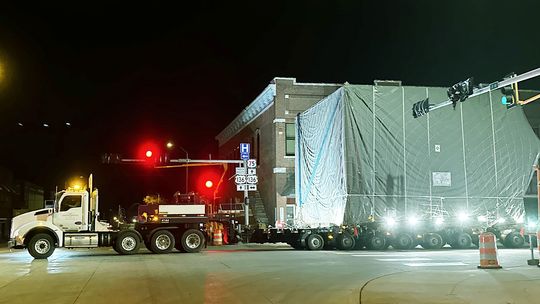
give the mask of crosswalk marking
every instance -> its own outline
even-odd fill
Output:
[[[419,258],[413,257],[411,258],[394,258],[378,259],[375,260],[379,261],[393,262],[406,261],[430,261],[433,259],[427,258]]]
[[[405,266],[416,267],[425,267],[444,266],[461,266],[468,265],[468,264],[460,262],[430,262],[426,263],[404,263]]]

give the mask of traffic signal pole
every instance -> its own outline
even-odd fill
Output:
[[[494,82],[485,87],[479,88],[475,88],[472,92],[472,94],[468,95],[466,98],[474,97],[495,90],[524,81],[530,79],[540,76],[540,68],[537,68],[528,72],[512,77],[499,81]],[[424,115],[431,111],[436,110],[456,103],[449,99],[439,104],[430,105],[421,113],[417,113],[420,115],[414,115],[414,110],[417,105],[413,105],[413,114],[414,118],[416,118]],[[535,96],[534,100],[527,100],[522,103],[518,102],[517,104],[525,104],[537,99],[540,98],[540,96]],[[463,101],[464,99],[460,100]]]

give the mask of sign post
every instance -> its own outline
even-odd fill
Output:
[[[244,204],[245,226],[249,228],[249,196],[247,187],[246,185],[245,176],[244,174],[244,179],[239,179],[243,183],[238,183],[241,187],[243,184],[243,188],[244,196]],[[248,143],[240,143],[240,157],[242,161],[243,159],[243,166],[247,172],[247,162],[250,156],[250,144]]]

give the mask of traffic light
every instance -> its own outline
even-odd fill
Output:
[[[214,184],[212,180],[208,180],[205,182],[205,186],[208,190],[209,189],[213,188]]]
[[[518,100],[517,89],[517,82],[516,84],[512,84],[501,88],[501,91],[503,95],[501,98],[501,102],[504,106],[505,104],[508,110],[509,109],[513,107],[517,104]]]
[[[412,110],[414,119],[422,116],[428,113],[429,111],[429,98],[427,98],[414,104],[413,103],[413,108]]]
[[[148,166],[154,166],[159,161],[160,153],[159,146],[154,143],[155,142],[150,141],[146,141],[139,145],[137,149],[136,158],[142,160],[145,165]]]
[[[472,93],[473,95],[474,85],[474,79],[471,77],[464,81],[462,81],[454,85],[447,90],[447,94],[450,101],[452,101],[453,107],[454,109],[458,101],[462,102],[465,101]]]

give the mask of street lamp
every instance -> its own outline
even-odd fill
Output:
[[[186,189],[185,191],[186,195],[188,192],[188,184],[189,168],[187,163],[186,165],[186,179],[185,184],[186,182],[185,189]],[[186,160],[190,159],[189,158],[189,155],[187,151],[184,148],[180,146],[178,146],[180,149],[186,153]]]
[[[186,195],[188,192],[189,170],[187,164],[186,165],[186,173],[185,190]],[[172,141],[168,141],[166,144],[166,146],[169,150],[173,149],[175,145],[174,144]],[[178,148],[185,152],[186,156],[186,160],[189,159],[189,155],[187,151],[181,146],[178,146]]]

